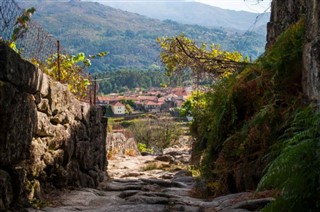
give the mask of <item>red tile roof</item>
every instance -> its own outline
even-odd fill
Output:
[[[148,106],[149,105],[157,105],[158,106],[163,104],[161,103],[155,102],[149,101],[144,104]]]
[[[121,103],[119,102],[115,102],[117,103],[113,104],[113,106],[125,106]]]

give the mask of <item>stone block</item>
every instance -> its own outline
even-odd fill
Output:
[[[44,74],[43,75],[43,76],[40,89],[41,96],[44,98],[48,96],[49,94],[49,87],[51,79],[50,79],[48,75]]]
[[[38,111],[43,112],[41,113],[45,113],[50,116],[51,116],[52,113],[51,112],[49,104],[49,100],[47,99],[41,99],[39,104],[37,104],[37,107]]]
[[[21,59],[20,55],[15,52],[10,48],[5,45],[0,45],[0,58],[2,58],[0,62],[0,80],[7,81],[11,82],[20,91],[26,92],[32,94],[33,94],[40,90],[40,86],[42,79],[42,71],[36,67],[31,63],[22,59]]]
[[[21,93],[11,84],[7,82],[0,81],[0,123],[2,123],[0,129],[0,166],[6,166],[11,164],[16,163],[27,158],[32,139],[34,135],[35,130],[35,126],[37,122],[36,107],[33,96],[32,94],[25,93]]]

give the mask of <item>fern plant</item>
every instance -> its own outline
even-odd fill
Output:
[[[258,190],[273,188],[278,189],[281,193],[280,197],[266,207],[264,211],[320,211],[320,134],[319,130],[320,126],[320,113],[308,108],[303,110],[299,110],[296,114],[291,127],[286,132],[283,142],[284,147],[278,158],[271,163],[265,175],[259,183]]]

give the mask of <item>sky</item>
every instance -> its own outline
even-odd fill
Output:
[[[259,4],[257,0],[195,0],[195,1],[214,6],[226,9],[237,10],[242,10],[246,11],[259,13],[263,12],[267,10],[270,11],[269,7],[270,9],[271,0],[264,0],[259,2]]]
[[[257,13],[261,13],[266,11],[269,12],[270,8],[271,0],[90,0],[92,1],[96,1],[100,2],[104,1],[109,2],[124,2],[122,3],[129,2],[155,2],[159,1],[162,2],[173,2],[190,1],[194,1],[226,9],[236,10],[241,11],[241,10],[246,11]]]

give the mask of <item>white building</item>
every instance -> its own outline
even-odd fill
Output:
[[[112,110],[115,115],[121,115],[125,114],[126,108],[125,110],[125,105],[121,104],[123,103],[117,102],[111,106]]]

